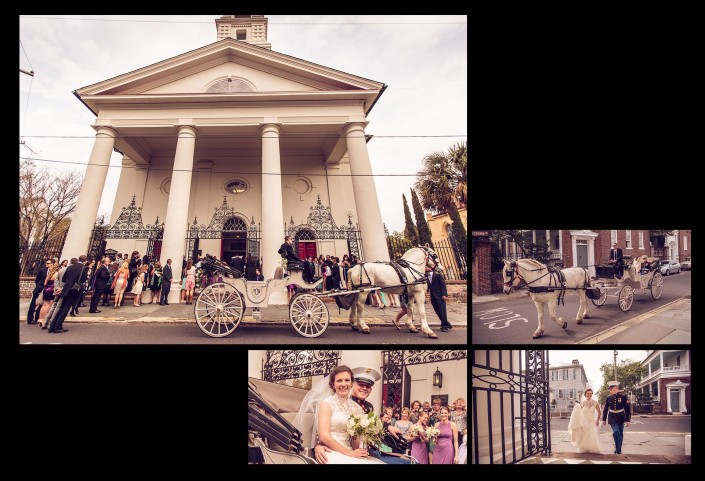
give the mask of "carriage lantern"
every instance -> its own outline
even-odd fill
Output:
[[[433,386],[441,388],[442,386],[442,378],[443,376],[441,371],[437,368],[436,372],[433,375]]]

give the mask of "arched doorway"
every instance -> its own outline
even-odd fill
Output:
[[[245,257],[247,252],[247,226],[245,221],[239,217],[233,216],[228,219],[223,225],[221,241],[221,246],[220,259],[229,262],[234,255]]]
[[[305,259],[310,256],[314,259],[317,257],[316,236],[314,232],[310,229],[299,229],[295,236],[295,242],[298,256],[302,259]]]

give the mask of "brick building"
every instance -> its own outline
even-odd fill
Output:
[[[616,241],[623,252],[624,256],[652,255],[649,238],[650,230],[525,230],[524,235],[524,244],[548,242],[550,253],[551,264],[561,267],[574,267],[578,266],[587,267],[592,275],[596,274],[592,266],[608,262],[612,243]],[[505,258],[509,259],[523,257],[522,249],[506,238],[500,245]]]
[[[658,403],[653,413],[684,414],[692,412],[691,395],[692,391],[691,374],[690,350],[650,350],[647,357],[641,364],[646,367],[646,372],[636,387],[636,394],[650,396],[651,400]]]
[[[474,295],[481,296],[492,294],[491,272],[491,241],[488,239],[489,231],[472,231],[472,245],[473,253],[471,278],[472,276],[472,291]]]

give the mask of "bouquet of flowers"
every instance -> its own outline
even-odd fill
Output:
[[[434,426],[428,426],[426,429],[426,434],[430,441],[434,442],[437,438],[440,433],[439,429]]]
[[[351,415],[347,422],[347,432],[352,438],[360,437],[369,445],[380,443],[383,435],[383,425],[379,417],[374,412],[370,412],[366,414]]]
[[[425,432],[424,428],[423,427],[418,425],[419,424],[412,424],[409,428],[407,432],[408,435],[411,436],[418,437],[420,432]]]

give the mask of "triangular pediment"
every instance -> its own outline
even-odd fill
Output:
[[[384,84],[243,42],[228,38],[203,47],[110,79],[78,89],[75,93],[82,99],[106,96],[131,96],[208,95],[208,88],[219,82],[236,81],[239,88],[235,94],[264,93],[352,91],[383,91]]]

